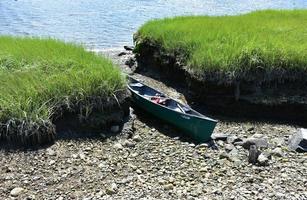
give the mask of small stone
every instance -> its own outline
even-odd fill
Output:
[[[118,133],[120,129],[121,128],[117,125],[113,126],[112,126],[110,130],[112,131],[110,132],[117,133]]]
[[[217,134],[213,134],[211,137],[212,139],[217,141],[218,140],[226,141],[229,136],[229,135],[221,133],[215,133]]]
[[[128,51],[132,51],[134,48],[134,46],[124,46],[124,49]]]
[[[249,132],[255,131],[254,130],[255,128],[254,127],[250,127],[246,130]]]
[[[202,143],[198,145],[197,144],[196,148],[208,148],[209,146],[209,144],[207,143]]]
[[[142,174],[142,172],[139,168],[138,170],[137,168],[136,173],[141,174]]]
[[[12,197],[16,197],[23,193],[25,190],[24,189],[20,187],[18,187],[14,188],[13,190],[11,190],[10,194]]]
[[[223,152],[219,154],[219,158],[222,159],[226,159],[224,158],[229,159],[229,155],[225,152]]]
[[[234,135],[232,135],[227,138],[227,143],[232,144],[234,144],[236,142],[240,142],[244,141],[240,138]]]
[[[197,146],[193,143],[190,143],[189,146],[190,147],[194,147]]]
[[[79,155],[80,159],[85,160],[86,157],[84,153],[80,153]]]
[[[117,54],[119,55],[118,56],[128,55],[127,54],[127,52],[121,52]]]
[[[106,189],[106,193],[109,195],[116,194],[118,189],[117,184],[115,183],[113,183]]]
[[[123,142],[123,146],[128,147],[135,147],[135,145],[132,141],[128,140],[126,140]]]
[[[56,154],[56,152],[52,149],[47,149],[47,152],[46,150],[47,155],[51,156],[55,156]]]
[[[118,150],[124,149],[123,148],[122,144],[118,143],[117,143],[113,145],[113,149],[114,148]]]
[[[173,188],[173,184],[166,184],[164,187],[165,190],[172,190]]]
[[[246,138],[248,139],[244,140],[242,144],[243,148],[248,149],[250,149],[251,144],[252,145],[256,145],[258,149],[259,148],[267,148],[268,146],[268,144],[267,139],[263,138],[256,138],[252,137],[250,138]]]
[[[141,141],[141,137],[138,135],[134,135],[132,138],[132,140],[136,142],[140,142]]]
[[[151,132],[155,132],[156,130],[157,129],[153,128],[152,127]]]
[[[56,161],[54,160],[50,160],[49,165],[52,165],[56,163]]]
[[[225,147],[226,152],[229,152],[235,148],[233,144],[226,144]]]
[[[90,151],[93,150],[89,147],[87,147],[83,149],[86,151]]]
[[[281,148],[279,147],[275,148],[274,150],[272,150],[271,154],[274,156],[279,157],[283,157],[284,155],[284,154]]]
[[[264,166],[268,165],[269,160],[268,156],[263,153],[261,153],[258,157],[257,162],[258,160],[259,165]]]
[[[289,138],[289,147],[292,151],[293,150],[300,152],[307,152],[307,129],[304,129],[302,128],[295,134]]]
[[[36,199],[35,195],[29,195],[29,196],[24,199],[26,200],[35,200]]]

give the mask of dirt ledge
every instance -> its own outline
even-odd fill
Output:
[[[56,113],[52,116],[50,120],[42,120],[38,122],[24,121],[17,119],[12,119],[5,123],[0,124],[0,147],[7,148],[18,148],[40,146],[52,143],[58,138],[58,133],[67,131],[71,132],[81,132],[85,134],[90,132],[93,133],[101,132],[104,130],[109,130],[111,126],[120,124],[124,122],[124,118],[129,115],[130,99],[130,92],[127,90],[116,92],[113,97],[93,98],[85,99],[86,102],[80,102],[68,108],[66,104],[58,108]],[[89,109],[89,105],[91,105]]]
[[[238,81],[230,81],[226,83],[223,81],[215,81],[220,78],[217,73],[214,81],[210,80],[196,74],[188,70],[183,64],[184,50],[182,55],[179,53],[169,53],[160,45],[147,40],[137,40],[136,43],[135,53],[138,64],[138,70],[151,70],[159,74],[160,77],[173,85],[179,85],[184,88],[191,101],[203,104],[205,104],[209,113],[225,115],[232,117],[264,118],[299,123],[307,124],[307,82],[295,81],[288,80],[284,81],[273,80],[269,82],[258,84],[258,81],[248,81],[244,80]],[[257,73],[257,77],[262,76]]]

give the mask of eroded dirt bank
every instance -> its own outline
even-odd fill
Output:
[[[138,69],[139,73],[158,78],[169,85],[176,88],[180,88],[182,93],[188,98],[189,102],[193,102],[206,105],[207,111],[213,114],[219,114],[224,116],[249,118],[258,119],[256,118],[271,119],[279,121],[287,121],[293,123],[307,124],[307,84],[304,82],[295,82],[287,81],[278,83],[274,80],[270,82],[263,82],[265,74],[255,72],[255,77],[251,78],[251,81],[227,81],[227,74],[218,73],[214,74],[206,74],[201,76],[190,71],[183,65],[182,55],[178,54],[171,55],[165,52],[162,47],[153,43],[144,41],[137,44],[136,57],[138,64]],[[303,73],[293,74],[299,76]],[[259,76],[259,82],[256,77]],[[277,75],[271,75],[277,77]],[[147,72],[152,71],[152,73]]]

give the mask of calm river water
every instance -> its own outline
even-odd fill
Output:
[[[230,15],[249,12],[254,10],[265,9],[284,9],[307,8],[307,0],[0,0],[0,34],[27,35],[35,36],[52,37],[84,44],[89,48],[94,49],[117,47],[127,44],[132,44],[132,35],[137,29],[141,25],[149,19],[166,17],[180,15],[197,15],[201,14],[208,15]]]

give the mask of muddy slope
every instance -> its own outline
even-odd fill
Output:
[[[255,81],[251,82],[245,81],[231,82],[227,84],[223,81],[222,82],[206,80],[200,76],[188,71],[183,64],[182,56],[174,54],[168,54],[161,46],[145,41],[137,44],[135,51],[138,64],[138,68],[139,72],[151,70],[159,74],[161,80],[163,80],[174,87],[184,88],[185,94],[192,102],[196,102],[206,106],[209,113],[238,117],[263,118],[307,123],[307,83],[302,83],[285,81],[284,83],[271,82],[259,84]]]

